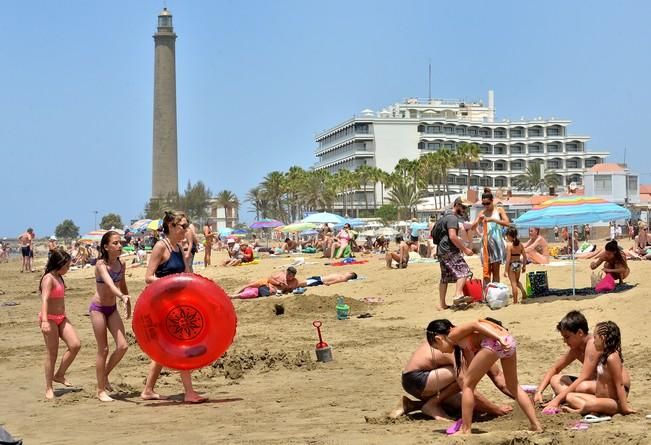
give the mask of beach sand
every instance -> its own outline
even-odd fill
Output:
[[[193,374],[196,389],[211,398],[203,405],[182,404],[182,386],[177,373],[164,371],[156,389],[173,400],[149,403],[138,398],[150,363],[132,339],[130,349],[110,377],[120,400],[106,404],[95,399],[95,341],[86,311],[95,286],[93,268],[67,273],[66,312],[81,337],[82,349],[67,375],[77,390],[67,392],[59,385],[55,401],[45,401],[42,363],[45,351],[36,316],[41,306],[37,290],[40,273],[19,274],[20,263],[0,264],[0,303],[15,302],[16,306],[0,306],[0,390],[0,421],[13,436],[25,439],[25,444],[196,443],[334,444],[457,443],[482,444],[649,444],[651,440],[644,415],[651,411],[650,318],[648,262],[630,262],[632,272],[628,282],[638,286],[623,293],[596,296],[533,299],[495,311],[481,304],[464,311],[437,311],[439,264],[414,264],[403,270],[387,270],[378,256],[370,256],[367,264],[334,268],[323,264],[328,261],[304,254],[307,263],[299,268],[299,277],[352,270],[366,279],[328,287],[310,288],[305,294],[234,302],[238,317],[237,337],[224,359]],[[516,408],[513,415],[473,424],[475,435],[469,438],[447,438],[444,431],[450,424],[417,416],[389,420],[386,416],[403,394],[400,382],[401,369],[424,336],[424,330],[430,319],[448,318],[457,324],[489,315],[502,321],[518,340],[518,371],[521,384],[535,384],[565,347],[554,326],[571,309],[583,310],[592,328],[598,321],[614,320],[622,330],[625,365],[632,375],[631,403],[640,413],[591,426],[588,431],[567,431],[567,425],[579,419],[579,415],[540,416],[547,432],[540,434],[527,433],[528,422]],[[257,265],[229,268],[196,266],[197,272],[214,280],[231,293],[248,280],[263,277],[291,263],[296,257],[265,258]],[[315,363],[316,333],[311,321],[322,320],[324,338],[332,347],[334,362]],[[529,270],[547,270],[551,288],[571,287],[571,265],[534,267]],[[128,269],[127,281],[134,300],[144,286],[144,267]],[[336,320],[336,295],[343,295],[352,308],[350,320]],[[590,286],[589,261],[577,261],[577,287]],[[514,404],[484,379],[479,389],[498,403]],[[477,257],[468,260],[477,277],[482,272]],[[384,299],[380,304],[363,302],[364,297]],[[284,315],[276,315],[276,304],[283,304]],[[36,267],[42,270],[45,261],[36,259]],[[369,318],[356,318],[365,311],[373,315]],[[213,254],[214,263],[224,254]],[[574,364],[569,371],[577,373],[579,368]]]

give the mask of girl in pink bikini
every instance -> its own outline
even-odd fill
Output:
[[[80,350],[81,344],[76,332],[66,315],[64,302],[65,288],[63,276],[69,269],[71,262],[71,257],[67,252],[59,249],[52,251],[39,285],[42,301],[41,311],[38,316],[45,343],[47,353],[45,363],[46,390],[45,395],[46,399],[54,399],[53,381],[67,386],[73,386],[65,379],[65,373]],[[58,369],[54,374],[54,370],[58,354],[59,338],[63,339],[68,349],[64,354]]]
[[[517,370],[516,341],[502,325],[497,320],[483,319],[455,327],[448,319],[431,321],[427,329],[428,342],[436,349],[444,353],[454,353],[457,366],[459,366],[462,352],[465,359],[465,364],[462,389],[462,423],[457,434],[470,434],[475,401],[474,391],[480,380],[484,377],[495,362],[500,359],[507,390],[516,400],[530,421],[530,429],[534,431],[542,431],[542,427],[536,416],[533,404],[527,395],[518,384]]]
[[[126,318],[129,319],[131,314],[131,305],[125,278],[125,264],[119,259],[122,251],[121,237],[116,231],[108,231],[102,237],[99,248],[100,256],[95,268],[96,291],[91,301],[89,309],[90,318],[97,343],[96,371],[97,381],[97,396],[101,401],[109,402],[114,400],[106,393],[113,390],[108,381],[109,374],[124,356],[128,348],[123,322],[117,309],[116,300],[119,298],[126,308]],[[112,334],[116,345],[115,349],[109,358],[107,330]]]

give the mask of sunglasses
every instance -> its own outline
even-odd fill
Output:
[[[493,203],[491,202],[482,202],[482,205],[485,206],[489,206]]]
[[[187,230],[189,226],[189,224],[187,223],[181,224],[177,223],[173,223],[173,225],[174,227],[179,226],[185,230]]]

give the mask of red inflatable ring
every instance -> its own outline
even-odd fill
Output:
[[[134,309],[132,327],[140,348],[154,361],[166,367],[179,370],[191,370],[201,368],[210,364],[219,358],[230,346],[235,335],[237,320],[234,308],[230,299],[221,287],[205,277],[189,273],[183,273],[164,277],[147,286],[140,295]]]

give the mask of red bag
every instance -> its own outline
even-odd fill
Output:
[[[478,302],[483,301],[483,281],[480,279],[474,279],[470,278],[465,281],[463,291],[464,295],[472,297],[474,302]]]
[[[611,292],[616,288],[616,283],[614,277],[608,272],[603,279],[595,286],[595,291],[598,293],[607,292]]]

